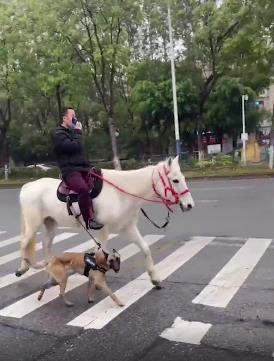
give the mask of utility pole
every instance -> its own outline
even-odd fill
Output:
[[[181,151],[180,136],[179,130],[178,113],[177,101],[176,84],[175,68],[174,61],[174,55],[173,38],[172,34],[171,15],[170,7],[168,4],[168,25],[169,29],[170,49],[170,56],[171,66],[172,82],[173,98],[174,118],[175,137],[176,149],[176,155],[180,156]]]

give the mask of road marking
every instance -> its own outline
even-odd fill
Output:
[[[217,187],[199,188],[195,188],[191,187],[191,191],[224,191],[229,190],[227,191],[234,190],[244,190],[252,188],[248,186],[233,186],[231,187]]]
[[[0,234],[4,234],[8,232],[6,231],[0,231]]]
[[[9,262],[21,257],[21,251],[19,250],[20,251],[15,251],[4,256],[0,257],[0,265],[2,265]],[[73,236],[77,235],[77,233],[61,233],[54,238],[54,244],[56,244],[60,242]],[[42,248],[42,242],[38,242],[36,246],[36,250],[41,250]]]
[[[36,292],[6,307],[0,310],[0,316],[4,316],[16,318],[21,318],[32,312],[53,300],[57,298],[59,294],[59,287],[53,287],[47,290],[42,300],[38,302],[37,297],[40,292]],[[73,275],[69,278],[68,285],[66,289],[66,293],[86,283],[88,279],[82,275],[78,275]],[[134,244],[130,244],[121,249],[119,252],[121,256],[121,260],[124,261],[140,252],[140,249]],[[155,243],[164,237],[164,235],[148,235],[144,237],[150,246]]]
[[[44,269],[39,270],[31,269],[26,273],[24,274],[20,277],[16,277],[14,273],[8,274],[4,276],[0,277],[0,289],[15,283],[19,282],[28,278],[38,273],[44,272]],[[87,241],[69,249],[68,249],[63,252],[84,252],[94,247],[95,246],[95,242],[91,239]],[[108,240],[109,240],[117,236],[117,234],[110,234]]]
[[[164,330],[160,335],[161,337],[171,341],[178,342],[200,345],[202,339],[206,334],[213,324],[197,322],[183,320],[179,317],[177,317],[171,327]]]
[[[19,241],[21,236],[19,235],[18,235],[2,241],[0,241],[0,248],[16,243]]]
[[[153,287],[147,273],[145,272],[140,276],[127,284],[117,291],[115,293],[121,300],[125,302],[125,307],[118,307],[108,296],[104,299],[78,316],[68,323],[68,325],[82,327],[86,329],[101,329],[131,305],[150,291]],[[161,261],[155,267],[159,275],[160,279],[164,280],[175,271],[199,252],[216,237],[193,237],[191,241],[187,242]]]
[[[271,243],[272,239],[254,238],[249,238],[246,242],[214,278],[210,282],[192,302],[196,304],[201,304],[216,307],[226,307],[233,297],[237,292],[261,258]]]
[[[8,239],[0,241],[0,248],[11,245],[18,242],[19,240],[20,242],[21,236],[22,235],[18,235],[13,237],[12,237]],[[41,232],[37,232],[37,235],[41,234]],[[1,231],[0,233],[1,235]]]

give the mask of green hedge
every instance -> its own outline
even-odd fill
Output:
[[[182,160],[181,162],[182,170],[185,171],[194,171],[199,169],[235,167],[238,163],[230,156],[220,156],[210,161],[204,161],[198,162],[195,160],[189,161]],[[45,171],[39,168],[16,167],[11,169],[11,171],[9,175],[9,179],[35,179],[43,177],[48,177],[59,178],[59,169],[55,167],[49,170]],[[123,170],[136,169],[147,166],[151,164],[157,164],[159,160],[150,160],[152,161],[145,160],[141,161],[133,158],[126,160],[121,160],[121,165]],[[96,168],[113,169],[113,162],[111,161],[97,162],[91,162]],[[0,179],[4,179],[4,170],[3,167],[0,171]]]

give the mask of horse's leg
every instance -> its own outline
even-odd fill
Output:
[[[52,243],[56,233],[57,226],[57,222],[52,218],[48,217],[49,218],[44,219],[44,223],[46,230],[46,235],[42,243],[43,243],[43,247],[44,257],[46,262],[49,261],[49,260],[51,256],[51,249]]]
[[[97,238],[98,242],[102,245],[103,248],[106,248],[107,246],[109,235],[109,230],[107,226],[104,226],[103,228],[97,231]]]
[[[143,253],[145,257],[146,268],[149,275],[152,283],[157,287],[155,288],[161,288],[160,283],[160,279],[157,274],[153,261],[151,254],[150,248],[149,247],[140,233],[136,225],[137,224],[132,224],[128,226],[127,225],[126,232],[127,234],[130,239],[131,240],[135,243],[136,243]]]
[[[22,227],[21,232],[22,239],[21,240],[21,264],[19,269],[15,273],[17,277],[19,277],[29,270],[29,264],[33,264],[35,261],[35,257],[36,233],[40,227],[42,223],[42,219],[38,216],[37,212],[27,214],[27,212],[23,212],[21,222],[22,222],[21,227]]]

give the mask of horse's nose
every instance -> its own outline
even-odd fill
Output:
[[[187,205],[188,210],[191,210],[192,209],[192,205],[190,204]]]

